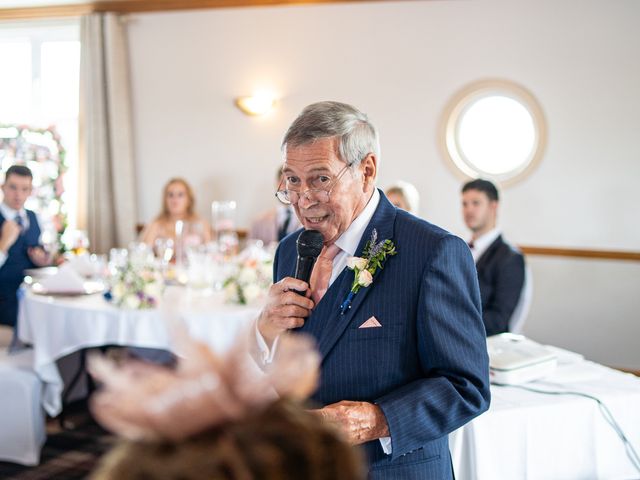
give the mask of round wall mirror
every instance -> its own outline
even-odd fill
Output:
[[[537,101],[526,89],[512,82],[501,80],[486,80],[469,85],[455,95],[445,110],[443,139],[445,155],[456,171],[467,177],[476,178],[480,177],[493,179],[503,184],[512,183],[522,178],[540,161],[546,142],[546,127],[542,111]]]

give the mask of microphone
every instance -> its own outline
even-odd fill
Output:
[[[323,236],[318,230],[304,230],[299,235],[296,242],[297,252],[297,258],[296,269],[294,278],[302,280],[309,283],[312,271],[317,258],[321,253],[323,246]]]

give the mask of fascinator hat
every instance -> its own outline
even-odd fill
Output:
[[[323,424],[320,417],[302,408],[301,404],[317,387],[320,358],[312,340],[302,335],[285,335],[281,337],[276,358],[263,372],[250,355],[249,335],[240,335],[240,341],[224,354],[214,353],[205,345],[183,335],[180,341],[180,350],[189,353],[179,360],[175,369],[129,361],[119,365],[103,357],[90,357],[89,371],[103,386],[91,399],[91,408],[98,422],[124,439],[102,462],[92,478],[121,480],[143,478],[176,479],[271,479],[363,479],[364,475],[360,452],[342,442],[333,427]]]

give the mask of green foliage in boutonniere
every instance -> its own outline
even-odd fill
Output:
[[[344,314],[351,304],[353,298],[360,288],[369,286],[373,281],[373,276],[378,269],[383,269],[383,266],[388,256],[396,255],[397,253],[394,243],[388,239],[377,242],[377,232],[374,228],[371,238],[366,244],[364,248],[362,257],[350,257],[347,261],[347,267],[354,271],[354,278],[349,295],[341,305],[341,313]]]

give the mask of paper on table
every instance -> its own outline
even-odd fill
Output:
[[[43,289],[49,293],[84,293],[85,291],[83,278],[76,272],[72,266],[66,263],[59,267],[57,273],[54,275],[43,279],[39,282]]]

